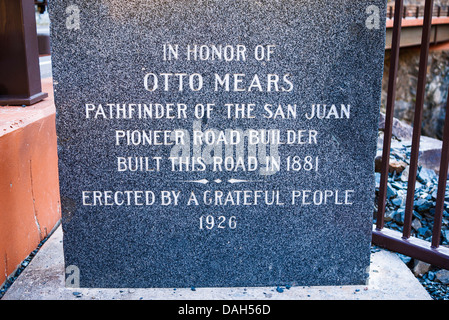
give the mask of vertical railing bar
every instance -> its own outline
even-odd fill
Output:
[[[434,218],[432,242],[431,247],[437,249],[439,246],[441,232],[443,211],[448,173],[449,157],[449,93],[446,105],[446,112],[443,135],[443,141],[440,164],[440,171],[439,175],[437,197]]]
[[[419,17],[419,6],[416,6],[416,11],[415,18],[418,19]]]
[[[403,238],[407,240],[410,236],[414,201],[414,197],[418,163],[420,138],[422,123],[422,112],[424,103],[426,79],[428,59],[431,31],[433,0],[426,0],[425,3],[423,27],[420,56],[418,82],[417,89],[413,129],[413,133],[409,173],[405,211],[405,216],[403,230]]]
[[[403,8],[403,17],[405,20],[407,13],[407,8],[405,5]]]
[[[395,0],[394,18],[393,29],[391,54],[390,55],[390,63],[388,89],[387,98],[385,122],[383,147],[381,171],[381,179],[379,188],[378,205],[378,209],[376,225],[376,230],[381,230],[384,226],[384,220],[389,167],[389,162],[392,132],[394,108],[396,92],[396,82],[398,67],[400,43],[403,9],[403,0]]]

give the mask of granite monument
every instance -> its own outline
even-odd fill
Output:
[[[301,285],[349,285],[366,283],[369,266],[374,192],[374,168],[385,42],[385,0],[282,0],[253,1],[241,0],[91,0],[50,1],[52,55],[57,123],[61,199],[67,286],[92,287],[218,287]]]

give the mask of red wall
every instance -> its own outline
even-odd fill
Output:
[[[43,101],[30,107],[0,107],[0,286],[15,271],[18,266],[52,230],[60,219],[60,209],[59,188],[57,164],[57,145],[55,125],[55,111],[52,94],[52,84],[50,79],[43,82],[43,91],[49,93],[49,97]]]

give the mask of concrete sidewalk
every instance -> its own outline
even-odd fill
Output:
[[[31,262],[5,294],[2,300],[89,300],[93,299],[102,300],[148,300],[152,299],[163,300],[244,300],[248,299],[255,300],[306,300],[404,300],[431,300],[430,296],[399,257],[393,253],[382,250],[372,254],[371,261],[369,284],[364,286],[314,287],[292,287],[288,289],[271,287],[243,288],[196,288],[194,292],[189,288],[141,289],[77,289],[64,287],[64,270],[62,240],[63,238],[60,226],[43,246]]]

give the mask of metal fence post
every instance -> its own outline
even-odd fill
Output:
[[[381,172],[381,178],[379,190],[377,221],[377,230],[381,230],[384,226],[384,220],[386,200],[387,186],[388,181],[390,149],[391,145],[392,130],[394,110],[396,91],[396,81],[399,61],[400,43],[402,21],[401,17],[404,9],[403,4],[403,0],[396,0],[395,2],[393,34],[392,41],[392,47],[390,55],[390,63],[386,112],[384,135],[382,159]]]

